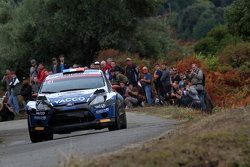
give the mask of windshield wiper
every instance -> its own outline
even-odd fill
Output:
[[[48,91],[44,91],[40,93],[48,94],[57,93],[59,92]]]
[[[75,91],[78,90],[83,90],[90,89],[92,88],[80,88],[78,89],[73,89],[61,90],[60,92]]]

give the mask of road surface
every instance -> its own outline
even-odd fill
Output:
[[[151,139],[158,136],[164,132],[172,129],[178,123],[173,120],[168,120],[152,116],[145,115],[143,114],[127,113],[128,125],[128,129],[110,132],[106,129],[97,131],[92,130],[90,131],[81,131],[63,135],[55,135],[54,140],[40,143],[31,143],[29,139],[26,120],[22,120],[7,122],[0,122],[0,139],[4,141],[0,145],[0,167],[39,167],[58,166],[61,161],[73,154],[93,156],[103,154],[103,153],[115,151],[125,147]]]

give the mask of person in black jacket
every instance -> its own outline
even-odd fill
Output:
[[[60,72],[63,72],[64,69],[69,69],[69,66],[66,62],[65,64],[65,59],[64,54],[62,54],[59,56],[60,64]]]
[[[32,88],[29,82],[29,80],[24,80],[22,85],[21,92],[21,96],[23,97],[25,104],[24,103],[25,109],[27,109],[26,106],[28,102],[32,100]]]
[[[131,58],[127,58],[126,60],[127,64],[125,71],[125,75],[126,75],[129,81],[129,84],[131,84],[135,87],[139,86],[138,85],[139,75],[139,71],[135,64],[134,65]]]
[[[171,86],[172,82],[171,79],[170,70],[167,68],[165,63],[161,64],[162,75],[160,79],[160,80],[162,84],[163,89],[163,93],[166,99],[167,95],[171,92]]]
[[[60,67],[56,58],[52,58],[52,63],[51,70],[52,74],[60,73],[61,71],[61,67]]]

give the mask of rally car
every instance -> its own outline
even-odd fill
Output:
[[[39,142],[53,139],[53,134],[61,134],[68,133],[79,130],[98,129],[108,128],[110,131],[115,130],[123,129],[127,128],[127,122],[124,104],[124,100],[120,94],[113,91],[110,83],[103,72],[99,70],[85,70],[81,68],[76,69],[71,69],[65,70],[61,73],[50,75],[47,77],[41,86],[36,101],[30,101],[27,105],[29,135],[32,142]]]

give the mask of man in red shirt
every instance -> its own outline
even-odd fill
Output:
[[[43,63],[40,63],[38,67],[38,71],[37,82],[39,85],[40,86],[43,82],[44,81],[48,74],[48,72],[47,72]]]

